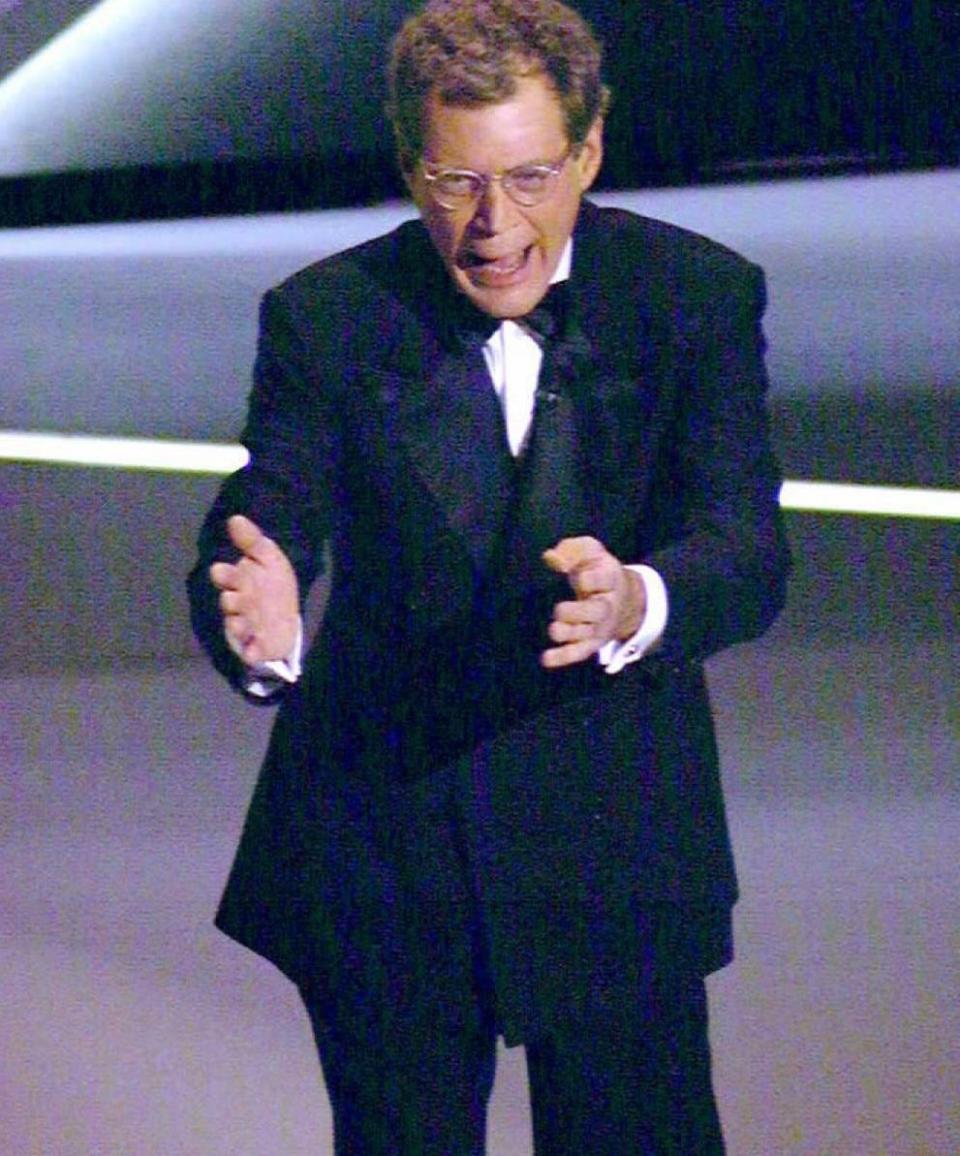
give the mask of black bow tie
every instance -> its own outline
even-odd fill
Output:
[[[567,336],[571,314],[571,296],[568,280],[551,284],[547,292],[530,313],[514,320],[528,330],[542,344]],[[466,297],[459,295],[454,304],[453,324],[457,335],[467,344],[485,344],[499,328],[504,320],[479,311]]]
[[[568,333],[571,305],[571,298],[568,281],[564,280],[550,285],[547,292],[533,310],[518,320],[543,343],[565,337]]]
[[[497,330],[502,323],[501,319],[487,314],[476,308],[466,296],[457,292],[449,303],[447,315],[452,334],[467,347],[484,345]]]

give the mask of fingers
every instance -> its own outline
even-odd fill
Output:
[[[233,515],[227,520],[226,527],[231,542],[244,555],[238,563],[214,563],[209,570],[210,579],[219,590],[240,590],[247,587],[249,576],[249,562],[268,567],[283,563],[284,556],[278,545],[260,530],[256,523],[242,515]]]
[[[257,636],[245,628],[245,624],[239,620],[228,620],[225,626],[225,634],[228,644],[235,654],[247,665],[253,665],[267,660],[268,656],[262,644]]]
[[[547,669],[556,669],[585,661],[597,653],[602,644],[596,638],[586,641],[568,643],[562,646],[550,648],[543,651],[540,657],[541,665]]]
[[[231,542],[244,556],[265,565],[279,549],[259,528],[254,522],[242,515],[234,515],[227,520],[226,527]],[[222,591],[240,589],[244,586],[245,570],[240,564],[218,562],[210,566],[209,575],[213,585]]]
[[[557,641],[585,638],[598,631],[606,628],[612,610],[610,597],[600,596],[558,603],[553,609],[553,618],[549,629],[550,637]]]
[[[265,627],[263,614],[249,593],[226,590],[221,592],[219,600],[226,639],[232,650],[246,663],[254,663],[279,655],[268,653],[264,637]],[[281,651],[280,656],[289,652]]]
[[[629,590],[624,568],[599,540],[589,536],[563,539],[543,554],[543,561],[553,571],[565,575],[576,597],[576,601],[564,601],[556,604],[548,630],[549,639],[558,645],[546,649],[541,656],[542,666],[556,668],[584,661],[594,655],[610,640],[619,635],[625,595]]]
[[[222,591],[236,589],[239,579],[239,574],[236,566],[226,563],[214,563],[209,570],[209,575],[213,585]]]
[[[603,594],[572,602],[560,602],[554,608],[554,614],[547,631],[551,641],[560,645],[546,649],[541,656],[542,665],[548,668],[556,668],[583,661],[595,654],[609,638],[613,619],[612,598]]]
[[[245,652],[247,648],[251,646],[256,637],[245,618],[240,615],[230,615],[224,617],[224,631],[228,641],[233,649],[243,657],[246,657]]]
[[[226,586],[221,588],[221,593],[219,597],[219,603],[222,613],[227,616],[243,614],[246,605],[250,600],[248,595],[234,587]]]
[[[235,639],[246,639],[256,631],[258,615],[256,611],[256,602],[255,593],[249,589],[230,587],[222,587],[219,597],[219,606],[224,619],[224,627]]]

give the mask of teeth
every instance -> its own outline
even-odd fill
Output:
[[[522,266],[524,254],[520,253],[509,257],[503,258],[493,263],[493,267],[499,272],[503,273],[514,272]]]
[[[485,259],[478,255],[474,255],[476,266],[500,274],[507,274],[517,271],[523,264],[525,257],[525,252],[509,255],[496,259]]]

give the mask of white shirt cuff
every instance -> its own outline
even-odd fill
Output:
[[[293,684],[298,680],[302,672],[303,626],[302,619],[299,619],[295,641],[288,656],[283,659],[251,664],[247,666],[244,688],[246,692],[256,697],[266,698],[273,694],[284,684]]]
[[[598,653],[598,660],[608,674],[616,674],[627,665],[640,659],[660,640],[666,628],[669,614],[669,602],[665,584],[658,572],[649,566],[638,564],[626,567],[639,576],[644,585],[646,600],[646,608],[643,620],[637,632],[630,638],[624,641],[612,640],[605,644]]]

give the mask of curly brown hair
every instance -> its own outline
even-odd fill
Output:
[[[389,96],[387,110],[394,129],[400,166],[409,172],[423,153],[423,107],[434,90],[444,102],[465,107],[501,102],[514,94],[518,78],[541,73],[551,80],[562,106],[569,140],[574,147],[582,143],[595,119],[606,112],[610,92],[601,79],[602,49],[585,19],[558,0],[429,0],[420,11],[406,20],[393,42],[388,69]]]

